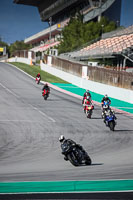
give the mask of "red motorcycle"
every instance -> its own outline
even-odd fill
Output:
[[[49,92],[50,94],[49,90],[45,89],[44,90],[42,93],[43,98],[44,96],[44,100],[48,100],[47,99],[49,96]]]
[[[93,112],[94,106],[93,104],[89,104],[91,105],[86,105],[85,107],[85,111],[87,118],[91,118]]]
[[[39,84],[40,82],[40,77],[36,77],[35,82],[36,80],[36,84]]]
[[[94,108],[94,106],[90,98],[88,96],[87,100],[85,96],[83,104],[84,109],[84,113],[86,113],[87,118],[91,118],[92,112]]]

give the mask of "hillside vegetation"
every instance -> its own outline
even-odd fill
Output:
[[[80,48],[87,43],[99,38],[102,34],[103,33],[112,31],[116,29],[116,25],[115,22],[111,21],[104,17],[101,17],[101,18],[100,22],[94,22],[92,21],[88,23],[83,23],[83,18],[79,13],[78,16],[74,17],[71,18],[68,24],[62,31],[62,38],[61,43],[58,48],[59,52],[59,54],[72,51],[76,49]]]

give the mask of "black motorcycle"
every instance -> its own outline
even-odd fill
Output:
[[[88,154],[86,154],[88,153],[78,147],[78,145],[70,145],[66,143],[64,143],[61,145],[62,153],[63,154],[66,156],[67,160],[69,160],[70,161],[72,165],[76,166],[85,165],[91,165],[92,162]]]

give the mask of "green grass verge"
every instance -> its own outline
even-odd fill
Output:
[[[36,77],[37,73],[40,73],[41,75],[41,80],[46,82],[53,83],[69,83],[65,81],[64,80],[59,78],[44,71],[40,69],[40,66],[38,66],[32,65],[32,66],[27,64],[16,62],[11,63],[20,69],[24,71],[34,77]]]

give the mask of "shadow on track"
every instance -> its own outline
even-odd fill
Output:
[[[90,119],[101,119],[102,121],[102,118],[100,117],[93,117]]]
[[[88,167],[95,166],[104,165],[104,163],[93,163],[90,165],[82,164],[78,166],[76,166],[76,168],[79,167],[77,168],[82,167]]]
[[[91,166],[95,166],[104,165],[104,163],[92,163]]]
[[[133,132],[133,130],[116,130],[113,132]]]

